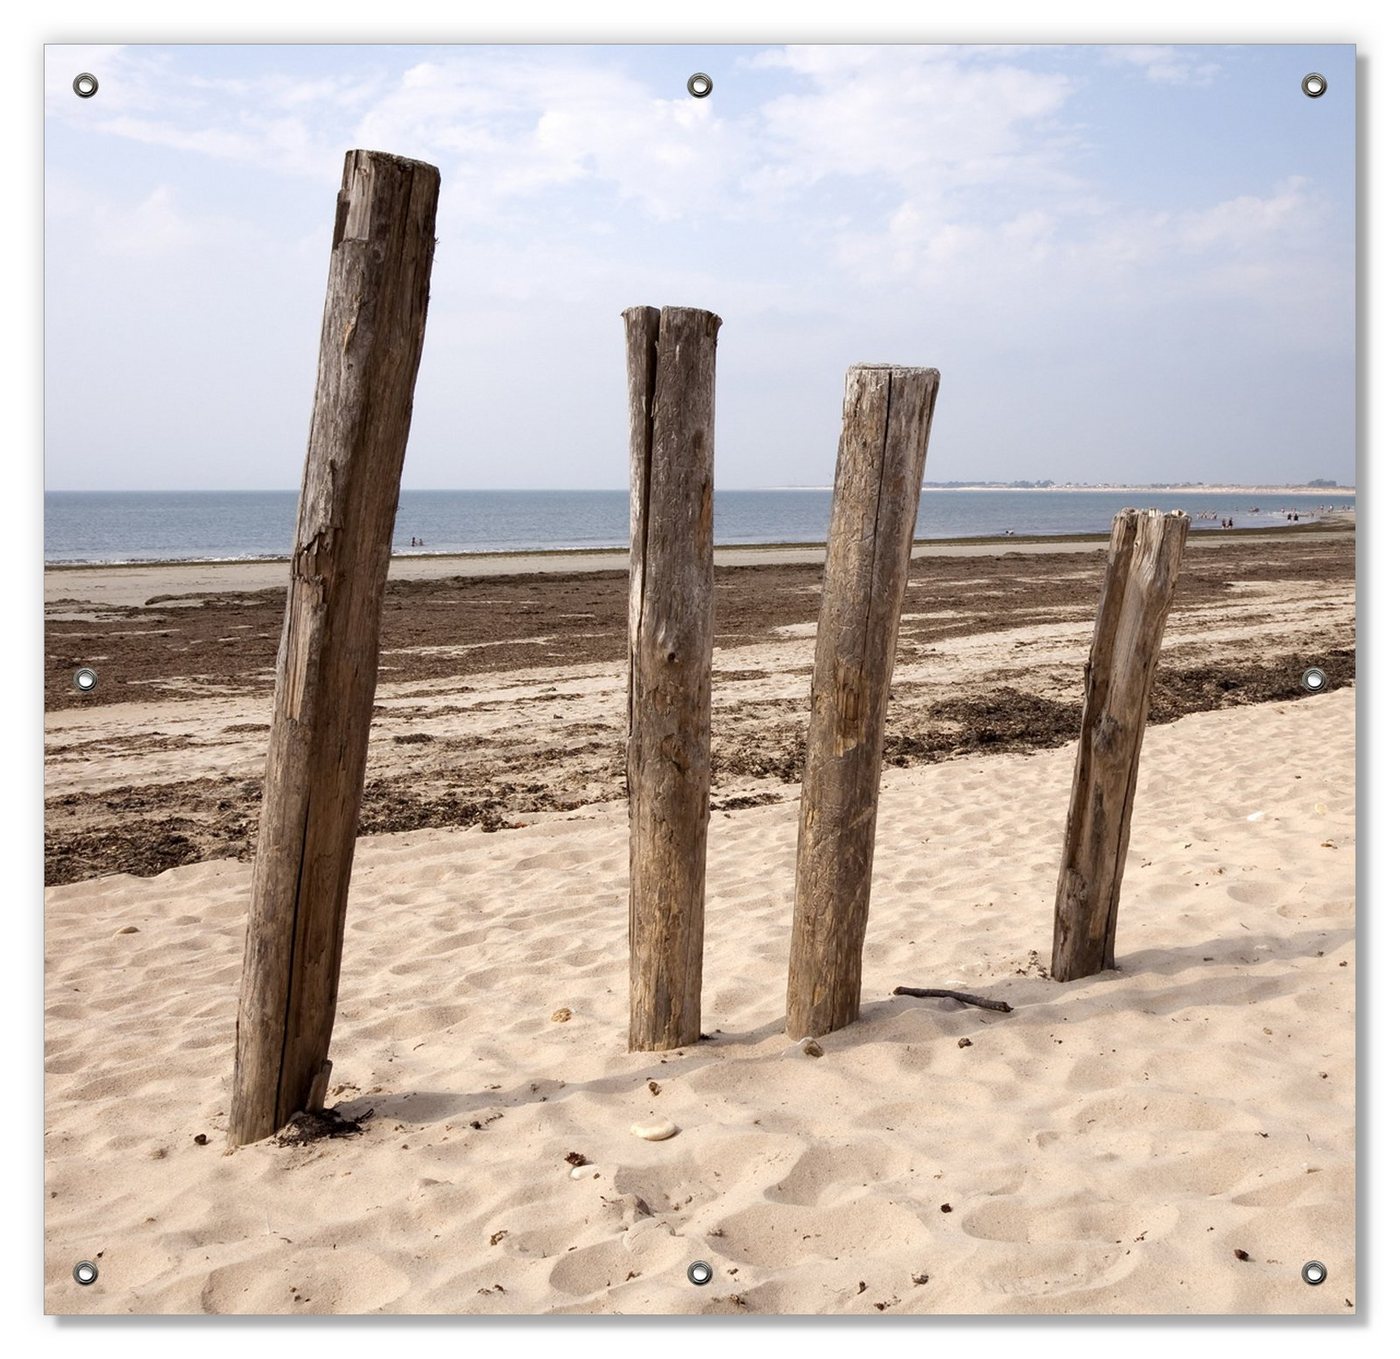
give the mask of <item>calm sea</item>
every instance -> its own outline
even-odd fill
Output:
[[[289,556],[296,517],[296,492],[47,492],[45,498],[45,559],[49,562],[121,562],[254,559]],[[628,494],[623,491],[405,491],[401,495],[394,544],[397,554],[623,547],[628,539]],[[1127,493],[1092,491],[952,491],[928,489],[922,493],[917,533],[920,539],[1106,532],[1116,511],[1127,504],[1233,518],[1237,526],[1286,525],[1290,510],[1312,516],[1328,508],[1353,509],[1355,496],[1322,490],[1283,495],[1232,495],[1215,492]],[[831,493],[826,490],[716,491],[714,536],[719,544],[823,542],[826,535]],[[1218,521],[1206,519],[1201,528],[1218,528]],[[410,547],[410,538],[422,539],[423,547]]]

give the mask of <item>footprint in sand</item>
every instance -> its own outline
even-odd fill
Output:
[[[272,1250],[237,1263],[213,1268],[200,1292],[201,1309],[209,1313],[275,1313],[280,1314],[369,1313],[388,1306],[408,1290],[408,1276],[373,1251],[350,1247],[332,1252],[319,1249],[302,1249],[283,1253]]]
[[[1130,1242],[1144,1233],[1156,1237],[1165,1236],[1176,1224],[1179,1214],[1174,1207],[1148,1204],[1095,1201],[1083,1197],[1048,1203],[1028,1199],[996,1201],[979,1205],[962,1218],[962,1231],[977,1238],[1023,1244],[1063,1242],[1068,1243],[1101,1242],[1111,1244]]]
[[[762,1268],[787,1268],[813,1260],[850,1259],[869,1264],[888,1254],[907,1252],[912,1245],[930,1242],[931,1234],[918,1217],[903,1205],[867,1196],[842,1205],[828,1205],[820,1209],[794,1204],[767,1202],[753,1204],[719,1220],[725,1252],[740,1263]]]

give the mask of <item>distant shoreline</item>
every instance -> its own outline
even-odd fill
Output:
[[[1126,493],[1164,495],[1179,494],[1202,495],[1292,495],[1325,498],[1329,496],[1356,496],[1355,486],[1320,487],[1291,485],[1204,485],[1190,484],[1168,485],[1092,485],[1074,484],[1028,485],[1004,483],[954,484],[924,483],[920,490],[959,493],[996,492],[1118,494]],[[812,491],[831,492],[832,486],[795,485],[770,488],[785,491]]]
[[[180,561],[167,560],[120,564],[48,563],[45,567],[45,600],[52,605],[78,597],[97,604],[140,605],[157,598],[185,595],[195,598],[211,595],[286,588],[289,557],[278,558]],[[573,549],[471,553],[417,553],[392,556],[390,581],[432,580],[455,576],[473,577],[527,575],[580,576],[598,572],[624,573],[629,565],[627,548]],[[916,558],[1099,552],[1107,545],[1107,533],[1034,536],[1005,536],[916,540],[911,553]],[[1346,513],[1308,524],[1227,530],[1212,526],[1192,533],[1191,540],[1205,550],[1243,540],[1285,542],[1354,534],[1353,516]],[[818,565],[825,559],[824,543],[774,543],[715,547],[716,569],[774,564]]]
[[[391,551],[392,562],[484,561],[547,558],[587,558],[603,556],[626,556],[630,548],[625,544],[586,547],[489,549],[476,551]],[[916,537],[911,543],[913,548],[954,550],[971,547],[996,546],[1011,550],[1027,546],[1107,544],[1110,534],[1105,531],[1056,534],[988,534],[941,538]],[[45,561],[44,571],[137,571],[175,567],[236,567],[291,563],[290,553],[253,557],[144,559],[128,561]],[[1213,526],[1209,531],[1210,538],[1270,534],[1293,536],[1313,532],[1352,528],[1351,511],[1341,510],[1310,522],[1293,525],[1260,525],[1220,531]],[[714,551],[720,555],[825,550],[825,541],[789,541],[714,543]]]
[[[1163,485],[1134,484],[1124,485],[977,483],[924,483],[920,489],[955,492],[1008,491],[1073,493],[1248,494],[1272,495],[1293,494],[1356,496],[1355,486],[1318,487],[1302,485],[1181,484]],[[46,488],[45,494],[62,495],[296,495],[297,487],[275,487],[258,489],[181,488],[129,490]],[[626,494],[627,487],[582,488],[461,488],[403,487],[407,493],[492,494],[565,493],[570,494]],[[832,492],[832,485],[794,484],[754,487],[716,487],[722,493],[789,491]]]
[[[1244,485],[1182,485],[1060,485],[1042,486],[982,485],[926,485],[921,489],[965,492],[988,491],[1010,491],[1073,493],[1116,493],[1231,495],[1303,495],[1324,498],[1330,495],[1355,496],[1355,487],[1336,486],[1332,487]]]

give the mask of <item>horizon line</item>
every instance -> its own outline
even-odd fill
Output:
[[[920,490],[996,489],[1015,490],[1114,490],[1119,488],[1192,492],[1244,488],[1256,490],[1357,492],[1355,484],[1338,482],[1326,486],[1300,482],[1267,482],[1244,479],[1214,482],[1154,482],[1130,479],[1094,482],[1063,482],[1020,478],[1013,480],[951,480],[920,483]],[[176,494],[301,494],[297,486],[231,487],[203,486],[87,487],[43,487],[43,494],[107,495]],[[628,486],[587,487],[567,486],[530,487],[404,486],[400,492],[425,493],[518,494],[547,493],[592,494],[629,494]],[[715,486],[716,492],[833,491],[833,484],[793,483],[750,486]]]

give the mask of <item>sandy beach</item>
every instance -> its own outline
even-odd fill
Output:
[[[273,560],[153,563],[136,565],[49,565],[45,572],[45,605],[71,600],[127,607],[143,604],[153,595],[171,597],[250,592],[273,588],[285,589],[288,559]],[[488,576],[575,574],[627,570],[628,558],[624,549],[547,551],[526,553],[417,553],[397,555],[391,561],[389,580],[402,583]],[[1017,538],[1010,546],[1004,537],[914,543],[912,557],[1003,557],[1009,551],[1032,555],[1101,550],[1103,535],[1059,535]],[[1338,514],[1321,523],[1286,529],[1203,530],[1195,542],[1212,547],[1245,539],[1258,543],[1286,542],[1301,535],[1350,542],[1354,537],[1354,516]],[[718,568],[784,564],[819,565],[824,559],[824,546],[809,544],[760,544],[715,547],[715,561]]]
[[[1102,545],[915,555],[891,702],[861,1020],[806,1056],[781,1034],[799,775],[821,567],[813,561],[767,559],[717,573],[714,747],[702,1044],[669,1054],[626,1054],[627,831],[622,772],[625,576],[618,570],[427,574],[391,580],[366,798],[352,886],[330,1100],[361,1132],[308,1145],[224,1147],[237,991],[282,588],[248,576],[172,583],[181,567],[47,574],[46,1307],[54,1312],[1352,1313],[1354,1303],[1354,579],[1350,532],[1192,537],[1167,634],[1141,770],[1114,972],[1061,986],[1047,978],[1051,913]],[[959,987],[1010,1002],[1009,1015],[890,995],[896,985]],[[628,1127],[659,1116],[681,1128],[668,1142],[641,1142]],[[100,1283],[76,1288],[70,1270],[79,1258],[100,1263]],[[72,690],[78,663],[99,670],[96,695]],[[1303,695],[1302,668],[1325,669],[1328,691]],[[1327,1262],[1325,1286],[1301,1283],[1307,1259]],[[706,1288],[684,1278],[696,1258],[716,1271]]]
[[[307,1316],[373,1350],[388,1331],[470,1325],[474,1348],[543,1328],[552,1353],[599,1316],[680,1354],[773,1336],[863,1317],[879,1359],[929,1341],[984,1359],[989,1329],[1056,1330],[1049,1347],[1219,1348],[1365,1337],[1384,1328],[1385,1155],[1358,1159],[1357,1009],[1390,953],[1358,928],[1358,884],[1384,880],[1381,845],[1358,875],[1358,771],[1384,792],[1386,733],[1358,701],[1357,481],[1386,447],[1367,411],[1374,263],[1376,40],[1230,30],[1170,43],[1129,22],[1115,41],[952,27],[941,42],[862,15],[780,43],[749,18],[720,40],[649,13],[647,24],[489,24],[477,41],[375,41],[372,25],[272,42],[236,25],[171,41],[66,41],[60,25],[22,81],[43,163],[27,294],[43,313],[17,439],[17,589],[42,561],[43,1324],[33,1348],[245,1348]],[[16,785],[13,865],[33,864],[35,798]],[[12,667],[22,711],[35,673]]]

